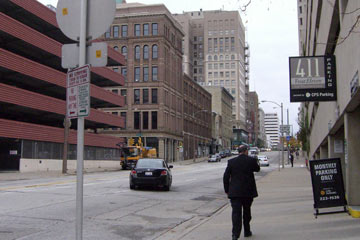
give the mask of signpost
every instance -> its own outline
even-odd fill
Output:
[[[77,179],[76,202],[76,240],[82,240],[83,224],[83,183],[84,121],[84,116],[88,116],[90,109],[90,95],[89,91],[90,77],[90,67],[85,64],[93,63],[98,67],[105,66],[107,57],[105,53],[106,45],[102,44],[95,47],[91,50],[87,49],[88,40],[93,40],[102,35],[109,27],[113,21],[116,9],[116,4],[115,0],[59,0],[57,6],[56,17],[59,27],[65,35],[79,43],[78,51],[78,61],[72,61],[72,48],[77,50],[77,46],[73,45],[63,49],[62,57],[66,61],[62,61],[62,65],[68,68],[75,67],[80,68],[68,72],[67,107],[67,111],[68,117],[78,118],[77,131]],[[87,54],[93,56],[94,62],[89,61]]]
[[[340,158],[332,158],[334,159],[310,160],[310,168],[313,191],[314,204],[315,214],[314,212],[315,217],[321,214],[327,214],[332,213],[347,212],[346,207],[347,204],[345,199],[345,195],[342,172]],[[344,211],[336,211],[321,213],[319,213],[319,209],[322,208],[340,207],[344,207]]]
[[[304,57],[289,57],[290,79],[290,102],[299,102],[322,101],[337,101],[336,80],[336,65],[335,56],[313,56],[311,57],[308,56]]]

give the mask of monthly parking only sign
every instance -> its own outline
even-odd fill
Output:
[[[71,70],[67,74],[67,114],[68,118],[72,118],[85,117],[89,115],[90,111],[90,65],[85,65],[85,66]]]

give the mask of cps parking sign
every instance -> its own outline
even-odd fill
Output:
[[[308,56],[304,57],[289,57],[290,79],[290,102],[299,102],[322,101],[336,101],[337,97],[336,86],[336,63],[335,56],[313,56],[311,57]]]

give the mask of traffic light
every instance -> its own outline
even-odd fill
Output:
[[[134,140],[135,139],[131,138],[129,140],[129,146],[133,146],[134,144]]]

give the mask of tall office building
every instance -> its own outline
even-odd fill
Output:
[[[271,147],[275,147],[279,144],[280,140],[279,125],[279,119],[277,113],[265,113],[264,122],[265,126],[265,130],[266,134],[268,140],[270,140]]]
[[[174,16],[183,27],[185,35],[183,42],[183,51],[184,55],[183,68],[185,72],[201,85],[206,86],[217,86],[226,88],[234,98],[232,105],[232,115],[235,120],[232,123],[235,128],[246,128],[246,87],[248,83],[249,60],[248,47],[245,41],[245,29],[238,11],[224,11],[220,10],[210,11],[204,11],[189,12],[185,12],[181,14],[175,14]]]

